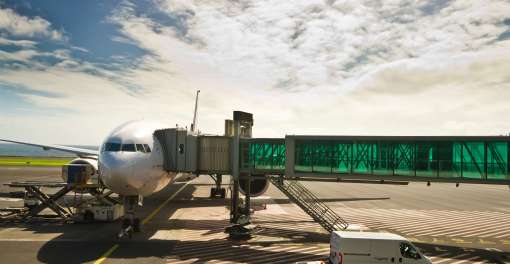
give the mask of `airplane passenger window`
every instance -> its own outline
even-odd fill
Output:
[[[151,150],[148,144],[143,144],[145,147],[146,152],[149,153],[151,152]]]
[[[415,248],[411,245],[408,243],[401,243],[400,246],[401,255],[406,258],[418,259],[421,258],[419,254]]]
[[[129,152],[134,152],[136,151],[135,146],[135,144],[122,144],[122,151]]]
[[[142,152],[144,153],[146,152],[144,147],[143,144],[136,144],[136,148],[138,152]]]
[[[109,152],[116,152],[120,151],[121,145],[120,143],[105,143],[104,147],[104,151]]]

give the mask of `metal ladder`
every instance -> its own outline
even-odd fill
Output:
[[[325,229],[329,232],[340,230],[344,230],[348,227],[348,223],[338,215],[323,202],[319,200],[316,196],[296,180],[291,180],[283,181],[283,178],[275,177],[268,177],[271,183],[281,191],[292,201],[296,204]]]

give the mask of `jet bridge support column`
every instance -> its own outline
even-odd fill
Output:
[[[232,171],[233,185],[231,211],[231,215],[230,222],[234,224],[238,222],[239,216],[239,176],[240,172],[239,165],[239,153],[240,131],[240,120],[234,120],[234,134],[232,148]]]
[[[239,195],[240,197],[240,138],[242,133],[245,136],[251,137],[251,127],[253,124],[252,114],[236,111],[235,110],[233,119],[234,125],[234,131],[231,157],[233,186],[231,206],[231,216],[230,221],[232,225],[225,230],[229,233],[230,238],[241,238],[243,239],[250,238],[252,233],[252,228],[250,225],[250,204],[251,174],[243,175],[243,177],[248,177],[246,183],[247,184],[246,188],[248,191],[245,196],[245,207],[241,209]]]

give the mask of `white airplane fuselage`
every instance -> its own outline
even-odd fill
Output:
[[[128,196],[147,196],[159,191],[175,180],[177,174],[165,171],[163,167],[163,151],[159,141],[155,139],[153,134],[155,130],[169,127],[160,123],[142,120],[140,121],[132,121],[125,123],[113,130],[105,140],[101,146],[98,159],[99,167],[99,175],[104,184],[111,190],[119,195]]]

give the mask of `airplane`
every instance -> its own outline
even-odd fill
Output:
[[[47,150],[52,149],[76,154],[78,158],[72,160],[69,164],[87,164],[93,167],[101,182],[109,189],[123,198],[124,214],[120,236],[132,231],[136,232],[140,231],[140,221],[135,212],[135,207],[142,204],[143,198],[152,195],[182,177],[191,178],[189,174],[170,172],[163,169],[163,150],[159,141],[155,137],[153,133],[157,130],[171,127],[160,122],[143,120],[134,120],[122,124],[113,130],[104,140],[99,150],[94,150],[54,145],[47,145],[4,139],[0,139],[2,141],[39,147]],[[196,119],[198,103],[199,89],[196,95],[194,115],[191,127],[191,132],[196,134]],[[224,198],[225,189],[219,190]]]

